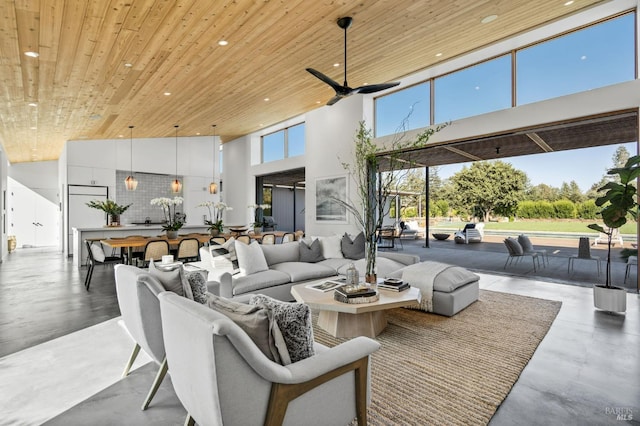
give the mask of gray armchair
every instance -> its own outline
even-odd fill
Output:
[[[302,425],[326,425],[347,424],[357,417],[360,425],[366,425],[366,409],[369,398],[369,355],[380,347],[379,343],[366,337],[359,337],[329,349],[316,343],[316,355],[286,366],[270,361],[256,346],[243,330],[223,314],[166,291],[159,296],[166,353],[175,392],[188,413],[186,424],[211,425],[233,424],[244,425]]]

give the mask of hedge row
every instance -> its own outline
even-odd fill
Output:
[[[569,200],[564,199],[553,202],[545,201],[523,201],[518,204],[517,215],[519,218],[542,219],[573,219],[577,218],[582,219],[596,219],[599,209],[595,204],[595,200],[589,200],[579,203],[575,203]]]

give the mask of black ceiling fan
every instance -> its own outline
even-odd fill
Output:
[[[353,21],[352,17],[342,17],[337,20],[337,25],[344,30],[344,84],[342,85],[316,70],[311,68],[306,68],[307,71],[330,86],[335,90],[336,95],[328,101],[326,105],[333,105],[343,98],[354,94],[361,93],[365,94],[377,92],[383,90],[399,85],[401,82],[394,82],[378,84],[366,85],[355,88],[349,87],[347,83],[347,30],[351,25]]]

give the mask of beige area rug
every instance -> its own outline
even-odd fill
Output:
[[[372,401],[368,411],[369,425],[389,425],[393,424],[414,425],[472,425],[487,424],[514,384],[553,322],[561,306],[560,302],[482,290],[479,300],[452,318],[401,308],[390,310],[387,315],[388,326],[376,339],[382,344],[381,349],[372,355],[371,370],[372,375],[371,392]],[[333,346],[345,340],[333,337],[318,327],[314,316],[315,340],[328,346]]]

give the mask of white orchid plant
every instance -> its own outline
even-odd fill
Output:
[[[248,208],[250,208],[254,210],[254,220],[255,220],[252,224],[253,228],[258,227],[258,228],[264,226],[265,224],[263,219],[259,221],[259,218],[257,212],[260,209],[264,210],[269,208],[272,206],[269,204],[253,204],[248,206]]]
[[[233,210],[233,208],[229,206],[225,203],[221,201],[219,202],[207,201],[199,204],[198,207],[207,207],[209,214],[209,219],[204,221],[205,224],[209,226],[209,231],[214,230],[218,230],[219,232],[223,232],[223,222],[222,215],[225,210]]]
[[[176,218],[176,206],[183,204],[183,197],[174,197],[173,199],[166,197],[159,197],[151,200],[150,203],[153,206],[158,206],[162,208],[165,220],[165,223],[162,227],[163,230],[168,231],[176,231],[180,229],[184,224]]]

